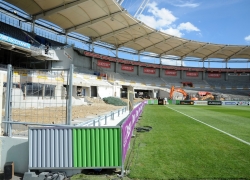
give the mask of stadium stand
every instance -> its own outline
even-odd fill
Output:
[[[138,65],[134,65],[135,69],[133,73],[126,72],[112,68],[107,70],[104,68],[97,65],[97,57],[93,59],[86,59],[83,61],[92,64],[88,66],[79,61],[72,61],[75,65],[76,82],[84,82],[88,86],[107,86],[114,85],[114,81],[117,81],[121,85],[136,87],[140,87],[143,91],[143,87],[146,89],[152,89],[152,91],[163,88],[164,92],[172,86],[185,88],[188,91],[205,90],[216,91],[217,89],[222,93],[228,89],[249,89],[249,75],[239,76],[228,76],[227,79],[223,78],[217,78],[219,79],[201,77],[197,78],[187,77],[179,74],[185,74],[186,70],[181,73],[181,70],[175,70],[180,68],[174,65],[172,69],[177,72],[176,77],[168,76],[164,74],[164,68],[161,73],[157,71],[158,75],[155,76],[147,75],[141,72],[139,73],[137,69]],[[45,33],[43,38],[43,33],[36,34],[5,23],[0,22],[0,33],[25,42],[29,43],[33,46],[44,50],[46,44],[50,49],[61,50],[59,54],[63,54],[66,44],[58,41],[54,38],[50,38]],[[47,68],[58,67],[67,68],[65,65],[57,66],[58,62],[39,61],[32,57],[28,58],[15,55],[18,62],[22,62],[22,64],[13,63],[14,67],[25,68],[36,68],[43,67]],[[84,54],[85,50],[73,47],[73,50],[79,57],[87,58]],[[221,73],[222,77],[227,76],[226,72],[221,72],[224,70],[220,68],[215,71]],[[4,60],[1,67],[4,70],[9,62]],[[191,82],[193,87],[187,86],[183,87],[183,82]],[[4,53],[1,59],[9,59],[9,56]],[[147,66],[154,66],[154,64],[143,63]],[[248,97],[248,92],[243,95]],[[241,90],[236,92],[243,94]],[[192,67],[185,69],[192,70]],[[115,66],[117,66],[111,62],[107,61]],[[230,69],[226,69],[225,71],[230,71]],[[234,70],[233,72],[238,72],[238,70]],[[204,73],[207,76],[208,71]],[[128,62],[131,60],[124,60]],[[143,67],[142,65],[141,70],[142,71]],[[243,70],[239,70],[240,73]]]

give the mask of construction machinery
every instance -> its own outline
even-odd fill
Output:
[[[185,101],[188,95],[187,92],[186,92],[181,88],[175,88],[173,85],[170,90],[169,98],[172,99],[173,97],[174,92],[178,92],[182,94],[183,94],[183,98]]]
[[[198,94],[200,98],[200,100],[214,100],[214,96],[209,92],[204,91],[200,91],[199,93],[198,91]]]
[[[190,99],[191,100],[214,100],[215,98],[213,94],[209,92],[203,91],[199,91],[195,97],[191,97],[189,96],[187,92],[181,88],[175,88],[173,85],[170,90],[169,98],[172,99],[173,99],[173,96],[174,92],[178,92],[183,94],[183,100],[189,100],[190,97]]]

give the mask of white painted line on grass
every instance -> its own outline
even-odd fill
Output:
[[[205,125],[214,129],[227,135],[235,139],[248,145],[250,145],[250,143],[235,136],[231,134],[217,128],[201,121],[193,117],[179,111],[175,109],[171,108],[167,106],[166,107],[179,113],[184,115],[185,116],[186,116],[192,119]]]

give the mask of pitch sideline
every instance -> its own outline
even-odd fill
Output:
[[[171,108],[167,106],[164,106],[179,113],[192,119],[205,125],[216,130],[225,134],[237,140],[246,144],[250,146],[250,143],[235,136],[231,134],[217,128],[201,121],[193,117],[186,114],[175,109]]]

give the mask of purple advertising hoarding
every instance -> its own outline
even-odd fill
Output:
[[[129,116],[122,125],[122,159],[123,163],[126,157],[127,151],[129,147],[129,145],[131,138],[135,125],[138,120],[138,119],[141,114],[145,104],[147,103],[147,101],[143,101],[145,102],[140,103],[137,107],[132,110]]]

